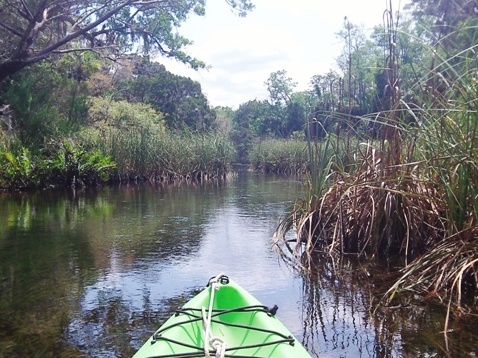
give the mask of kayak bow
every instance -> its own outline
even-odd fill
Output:
[[[275,316],[277,306],[270,308],[263,305],[253,296],[239,285],[222,274],[211,279],[206,287],[182,307],[159,328],[137,352],[133,358],[171,357],[238,357],[247,358],[251,357],[288,358],[307,358],[311,357],[304,348],[293,336],[290,332]]]

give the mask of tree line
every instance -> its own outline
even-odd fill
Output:
[[[400,103],[407,103],[410,114],[407,119],[415,122],[414,108],[422,108],[425,96],[439,98],[455,75],[449,65],[460,60],[464,49],[473,50],[475,37],[474,24],[477,19],[475,2],[456,1],[452,3],[427,0],[412,0],[405,13],[393,12],[391,1],[384,24],[376,26],[370,34],[347,18],[337,35],[343,45],[336,69],[312,77],[308,91],[296,92],[296,83],[283,68],[272,72],[264,84],[269,92],[268,100],[252,100],[240,105],[237,110],[212,106],[202,92],[200,84],[188,78],[172,74],[161,64],[153,60],[159,55],[173,57],[194,68],[205,67],[203,62],[187,55],[183,48],[191,42],[174,30],[191,15],[205,15],[206,6],[205,0],[185,1],[150,0],[99,2],[73,1],[30,1],[13,0],[0,3],[0,102],[2,110],[0,136],[4,152],[18,156],[25,149],[51,156],[55,149],[55,142],[71,139],[89,127],[103,132],[108,128],[123,130],[153,126],[158,130],[203,132],[224,131],[235,146],[236,158],[245,159],[258,138],[323,138],[329,133],[382,138],[386,135],[387,124],[373,119],[375,114],[389,110]],[[239,15],[243,16],[254,8],[249,0],[226,0]],[[416,96],[418,86],[422,96]],[[458,28],[468,29],[458,32]]]

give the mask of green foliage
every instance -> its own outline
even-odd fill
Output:
[[[14,120],[14,130],[18,132],[18,136],[24,146],[32,148],[41,146],[45,142],[58,136],[67,136],[80,127],[85,121],[87,111],[86,96],[86,88],[84,84],[68,77],[45,63],[33,67],[13,77],[8,86],[4,86],[4,91],[1,95],[3,101],[9,104]]]
[[[97,53],[91,52],[73,52],[63,56],[58,59],[55,64],[58,72],[66,75],[65,78],[73,79],[78,82],[82,82],[88,80],[92,75],[100,70],[101,59]]]
[[[4,95],[6,102],[10,104],[12,112],[15,113],[16,121],[16,129],[20,132],[20,137],[24,145],[30,145],[37,146],[46,138],[51,137],[57,134],[58,122],[55,121],[60,117],[58,109],[51,103],[52,99],[49,92],[56,87],[57,79],[55,75],[39,66],[36,70],[29,73],[25,73],[13,80]]]
[[[121,180],[142,179],[148,179],[154,181],[167,181],[187,178],[192,179],[202,179],[206,177],[223,177],[228,171],[233,155],[233,149],[231,145],[223,136],[211,132],[199,134],[187,132],[179,133],[160,131],[153,128],[134,128],[127,130],[112,128],[105,133],[100,144],[104,151],[112,157],[117,165],[117,179]]]
[[[383,100],[380,108],[383,112],[361,118],[380,124],[382,131],[381,139],[356,145],[349,141],[350,131],[346,133],[348,138],[339,142],[330,141],[333,162],[311,156],[311,181],[308,199],[298,201],[280,228],[285,231],[295,228],[297,241],[296,252],[310,254],[316,250],[340,255],[350,253],[387,260],[400,256],[406,263],[402,276],[388,293],[387,301],[393,300],[397,291],[404,289],[436,296],[448,302],[448,315],[461,310],[468,294],[475,298],[478,291],[477,279],[478,275],[478,207],[477,203],[478,191],[478,124],[476,120],[478,89],[476,78],[477,59],[476,55],[477,15],[464,17],[447,11],[456,6],[467,8],[465,3],[459,1],[452,4],[436,1],[430,8],[418,7],[428,24],[431,16],[443,22],[444,28],[429,28],[424,32],[420,21],[414,29],[408,22],[405,29],[411,29],[408,39],[404,32],[398,32],[392,17],[384,35],[375,33],[377,44],[386,50],[385,71],[376,73],[376,82],[381,88],[377,93]],[[334,96],[333,81],[317,77],[314,88],[319,100],[333,112],[340,112],[341,99]],[[313,142],[309,142],[309,153],[325,154],[328,150],[322,146],[315,150]],[[349,70],[353,67],[349,57],[345,57]],[[351,50],[350,34],[346,33],[346,38]],[[430,3],[416,0],[414,5]],[[344,150],[343,160],[338,154]],[[408,76],[402,79],[399,74]]]
[[[158,53],[175,58],[197,69],[206,66],[203,62],[188,55],[183,48],[192,42],[177,33],[176,29],[193,13],[197,15],[205,15],[205,0],[187,0],[173,1],[155,0],[146,2],[139,0],[123,0],[111,2],[97,1],[33,1],[14,0],[0,3],[0,46],[1,50],[0,63],[0,81],[32,64],[42,61],[55,53],[76,51],[80,53],[90,50],[112,59],[128,52]],[[242,17],[254,7],[249,0],[227,0],[228,4]]]
[[[216,113],[216,126],[217,130],[227,135],[229,134],[232,128],[233,119],[235,113],[233,109],[229,107],[227,107],[217,106],[213,108]]]
[[[306,144],[303,140],[291,139],[266,139],[266,140],[258,142],[252,149],[249,155],[249,160],[254,169],[267,172],[286,174],[301,174],[307,171],[309,161],[306,150]]]
[[[262,137],[289,138],[293,132],[302,131],[305,129],[306,118],[309,113],[313,100],[309,92],[300,92],[291,94],[290,101],[283,106],[279,104],[272,104],[267,101],[256,101],[258,100],[249,101],[241,105],[235,113],[232,121],[233,125],[231,135],[238,139],[237,144],[242,145],[240,142],[240,136],[248,132],[255,137]]]
[[[0,174],[0,188],[4,187],[23,188],[30,188],[39,185],[40,175],[35,158],[33,158],[29,150],[23,147],[18,152],[2,151],[0,150]]]
[[[51,185],[93,185],[105,182],[109,180],[109,172],[115,165],[111,158],[103,155],[100,150],[95,150],[87,151],[66,141],[60,146],[52,144],[49,149],[49,155],[32,155],[28,148],[23,147],[16,151],[0,151],[0,188],[13,189],[31,189],[40,188]]]
[[[54,153],[49,158],[45,160],[45,165],[50,172],[51,182],[83,186],[87,184],[92,185],[102,183],[109,180],[109,173],[111,169],[115,167],[115,164],[109,156],[105,156],[99,149],[90,150],[88,151],[83,148],[68,141],[64,141],[60,147],[53,146]]]
[[[253,140],[255,129],[263,113],[263,108],[267,105],[265,102],[261,102],[254,100],[241,105],[238,110],[237,110],[233,119],[233,125],[229,136],[235,147],[236,151],[236,161],[243,163],[247,163],[249,152],[252,148]]]
[[[148,179],[158,181],[186,178],[218,177],[226,174],[233,155],[233,148],[223,135],[211,132],[191,132],[184,129],[180,132],[171,132],[165,128],[163,116],[150,105],[139,103],[129,103],[125,101],[112,101],[102,98],[91,98],[91,106],[89,116],[90,126],[84,128],[76,137],[76,141],[91,151],[98,150],[112,158],[116,164],[114,180]]]
[[[249,162],[249,153],[253,145],[253,136],[251,132],[246,128],[235,128],[230,132],[229,137],[234,145],[236,154],[235,159],[236,162],[245,164]]]
[[[310,105],[307,93],[294,93],[293,91],[297,84],[292,78],[287,77],[287,71],[281,70],[271,73],[265,84],[269,93],[270,102],[263,114],[259,125],[260,131],[260,135],[271,134],[276,137],[285,138],[289,137],[293,132],[302,129],[305,122],[306,111]]]
[[[134,78],[122,83],[115,98],[126,100],[129,102],[141,102],[150,105],[159,112],[163,113],[167,127],[173,129],[179,129],[186,127],[191,130],[207,131],[213,127],[215,116],[214,111],[210,108],[207,100],[202,92],[201,85],[197,82],[193,81],[189,78],[173,74],[165,70],[164,66],[145,60],[137,66],[137,71],[138,75]]]
[[[89,102],[88,121],[90,125],[104,131],[111,127],[127,130],[130,128],[147,128],[154,127],[160,130],[165,130],[163,115],[157,112],[155,108],[147,104],[141,103],[131,103],[124,101],[115,101],[100,97],[90,97]]]
[[[287,71],[283,70],[279,70],[271,73],[268,79],[265,84],[269,93],[270,101],[271,99],[272,104],[281,107],[286,107],[290,102],[293,91],[297,84],[293,79],[287,76]]]

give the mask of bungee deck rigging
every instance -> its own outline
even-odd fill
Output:
[[[256,299],[241,287],[224,275],[220,274],[210,279],[206,288],[179,309],[158,329],[135,355],[134,358],[176,358],[209,357],[222,358],[231,357],[241,358],[311,357],[304,348],[275,316],[277,306],[270,308],[263,305]]]

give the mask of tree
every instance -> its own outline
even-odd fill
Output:
[[[450,92],[450,85],[461,79],[465,70],[470,72],[468,77],[475,77],[476,46],[478,35],[478,1],[472,0],[434,1],[430,0],[413,0],[410,6],[416,28],[422,27],[428,30],[427,39],[432,50],[431,61],[426,82],[426,90],[430,98],[448,96]]]
[[[339,85],[341,82],[341,77],[337,72],[330,70],[327,74],[323,75],[314,75],[311,79],[310,84],[314,93],[317,97],[316,110],[323,112],[332,112],[338,109],[338,107],[340,96]]]
[[[271,73],[265,84],[269,93],[270,103],[270,109],[267,118],[267,125],[270,132],[277,136],[284,137],[288,136],[289,133],[287,129],[288,114],[288,108],[291,104],[293,92],[297,84],[293,79],[287,76],[287,73],[284,69]]]
[[[204,63],[186,54],[182,48],[191,42],[173,30],[191,14],[204,15],[206,0],[95,0],[91,1],[81,0],[5,0],[0,2],[0,81],[30,65],[43,60],[53,55],[63,54],[71,52],[94,51],[115,58],[125,53],[138,51],[147,53],[157,51],[163,55],[173,57],[196,68],[204,67]],[[254,7],[250,0],[225,0],[242,17]]]
[[[254,134],[253,130],[254,122],[257,122],[258,114],[261,114],[261,109],[263,106],[261,101],[254,100],[241,104],[235,113],[233,120],[233,125],[230,134],[230,138],[234,145],[236,150],[236,160],[245,164],[248,160],[249,152],[252,147]]]
[[[8,86],[3,86],[0,94],[0,98],[10,105],[14,130],[18,132],[22,145],[32,148],[39,146],[53,139],[66,135],[75,130],[85,123],[87,115],[87,97],[88,93],[84,82],[79,82],[71,77],[65,76],[65,68],[55,67],[45,62],[37,64],[14,76],[14,80],[10,81]]]
[[[226,135],[230,133],[233,120],[235,111],[230,107],[226,106],[217,106],[213,108],[216,113],[216,125],[217,131],[221,133]]]
[[[344,75],[344,84],[341,102],[349,113],[354,108],[360,108],[362,113],[367,105],[365,86],[372,83],[373,76],[377,68],[377,58],[376,49],[371,42],[366,40],[366,38],[363,27],[352,24],[345,16],[344,21],[344,28],[336,35],[344,41],[344,47],[342,53],[337,60],[338,65]],[[374,73],[370,76],[370,72]]]
[[[120,100],[126,100],[130,102],[138,102],[150,104],[159,112],[163,113],[165,118],[166,123],[169,128],[182,128],[184,125],[193,130],[205,131],[211,128],[215,119],[215,113],[210,107],[199,83],[186,77],[173,74],[167,71],[163,65],[145,60],[136,64],[134,72],[135,77],[118,85],[118,93],[114,98]]]
[[[90,123],[90,127],[96,128],[100,130],[105,130],[106,128],[126,131],[130,131],[134,129],[155,129],[159,131],[164,131],[165,127],[164,123],[163,114],[159,113],[150,105],[142,103],[132,103],[124,101],[113,101],[99,97],[90,97],[90,105],[88,113],[88,119]]]
[[[268,79],[265,83],[267,87],[272,104],[282,107],[286,107],[290,103],[292,94],[297,84],[293,79],[287,76],[287,72],[284,70],[280,70],[275,72],[271,73]]]
[[[407,6],[412,9],[412,13],[415,18],[419,20],[422,20],[427,17],[431,17],[435,20],[434,25],[434,31],[438,32],[439,35],[444,36],[455,31],[459,27],[460,23],[467,19],[478,19],[478,2],[474,0],[459,0],[447,1],[425,0],[411,0],[411,4]]]

